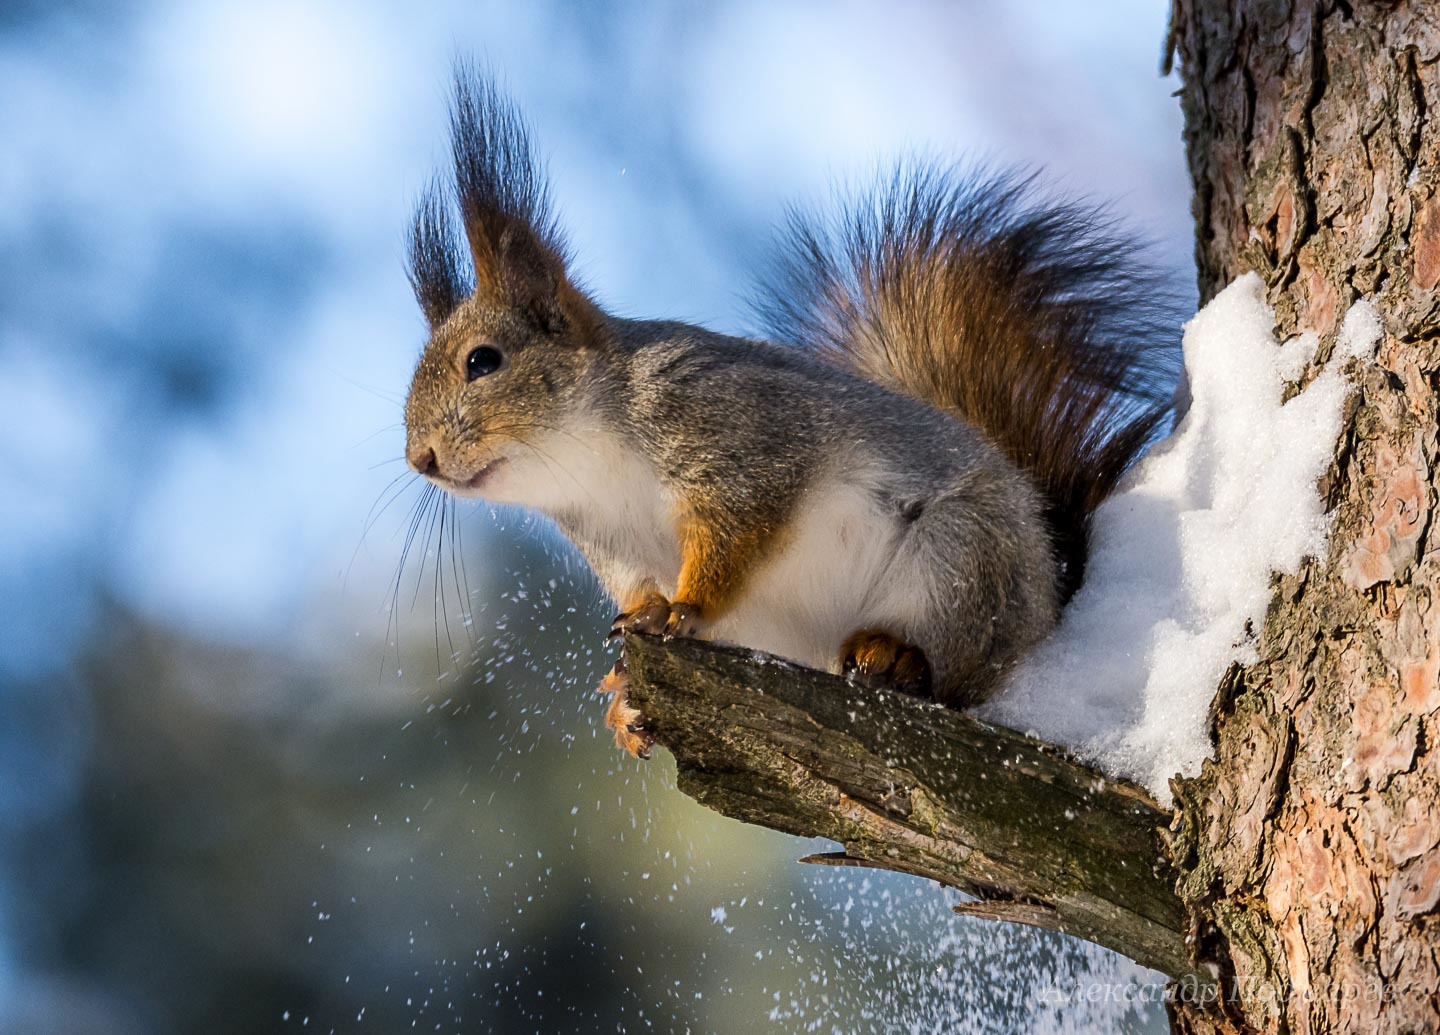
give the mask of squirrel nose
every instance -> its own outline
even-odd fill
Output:
[[[407,449],[407,460],[412,469],[420,475],[432,475],[438,470],[438,459],[433,446],[416,444]]]

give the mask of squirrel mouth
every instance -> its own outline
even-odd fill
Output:
[[[500,457],[489,461],[482,465],[469,479],[462,483],[460,487],[472,490],[480,488],[496,469],[505,463],[505,457]]]

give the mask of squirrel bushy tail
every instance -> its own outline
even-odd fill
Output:
[[[1034,174],[946,170],[913,162],[823,220],[792,210],[775,268],[754,306],[771,338],[811,349],[868,380],[903,391],[975,425],[1036,481],[1045,496],[1064,600],[1082,581],[1090,517],[1168,416],[1178,360],[1176,309],[1162,279],[1138,260],[1139,247],[1119,233],[1102,208],[1046,198]]]

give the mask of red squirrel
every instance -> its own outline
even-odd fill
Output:
[[[571,280],[561,233],[526,121],[490,78],[461,69],[450,109],[453,178],[431,185],[417,208],[409,250],[410,279],[431,331],[405,403],[406,455],[412,469],[452,494],[527,507],[550,518],[584,555],[620,608],[614,631],[717,638],[958,707],[986,698],[1018,657],[1048,633],[1083,574],[1088,519],[1169,413],[1168,371],[1176,348],[1160,283],[1099,208],[1045,198],[1031,175],[964,172],[912,161],[824,221],[793,213],[760,305],[771,340],[736,338],[682,323],[613,316]],[[613,697],[606,718],[622,748],[643,755],[651,744],[642,717],[626,701],[623,662],[601,684]]]

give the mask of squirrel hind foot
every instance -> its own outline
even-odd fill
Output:
[[[596,692],[613,695],[605,716],[605,725],[613,730],[617,746],[631,755],[641,759],[649,759],[653,738],[644,728],[644,715],[628,703],[628,679],[622,658],[602,680]]]
[[[921,649],[884,630],[864,629],[853,633],[841,647],[841,670],[843,674],[865,685],[925,697],[932,696],[932,675],[929,662]]]

